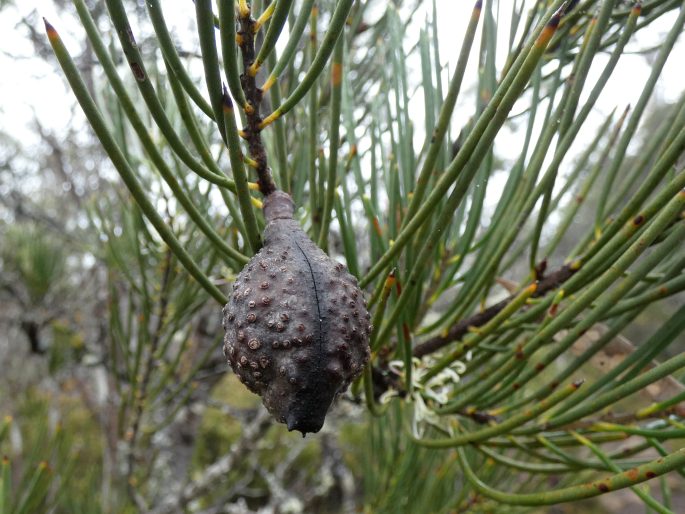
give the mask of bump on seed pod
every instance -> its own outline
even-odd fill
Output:
[[[267,224],[264,234],[264,246],[246,265],[236,279],[228,303],[224,309],[224,354],[239,379],[252,391],[261,396],[265,406],[278,422],[287,424],[289,430],[299,430],[302,434],[318,432],[333,401],[358,376],[369,359],[370,318],[363,295],[355,278],[346,271],[343,265],[332,260],[311,241],[293,218],[294,207],[290,196],[280,190],[266,196],[263,209]]]

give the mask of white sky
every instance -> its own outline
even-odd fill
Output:
[[[32,44],[24,37],[27,28],[18,25],[21,17],[35,10],[55,25],[73,54],[79,54],[78,41],[72,34],[82,34],[82,30],[70,16],[60,15],[51,0],[36,0],[32,2],[17,1],[18,6],[7,8],[0,14],[0,73],[0,126],[25,144],[36,141],[30,124],[35,111],[44,125],[58,131],[68,122],[72,114],[82,118],[82,114],[73,108],[73,98],[60,74],[48,63],[34,57]],[[593,128],[616,106],[619,112],[629,103],[635,104],[649,71],[647,60],[643,56],[627,54],[622,57],[613,76],[601,96],[584,132],[588,141],[594,134]],[[472,2],[456,2],[452,0],[438,0],[441,59],[453,69],[469,17],[457,12],[467,6],[466,12],[470,13]],[[667,64],[653,97],[668,101],[675,101],[682,91],[683,76],[681,67],[685,53],[685,42],[682,37]],[[194,10],[192,1],[165,2],[165,13],[171,26],[181,33],[192,27]],[[658,44],[669,29],[675,16],[669,14],[654,24],[647,30],[639,33],[628,46],[629,51]],[[457,127],[471,115],[474,98],[466,93],[475,75],[476,53],[472,57],[454,118]],[[504,158],[515,158],[519,147],[515,136],[502,134],[497,143],[497,151]],[[423,128],[423,97],[419,94],[412,99],[412,118],[418,132]],[[406,34],[406,48],[413,46],[418,39],[418,30]],[[594,79],[603,66],[604,59],[597,58],[590,79]],[[427,14],[419,11],[416,20],[422,23]],[[42,21],[38,18],[37,31],[43,32]],[[426,8],[430,10],[430,2],[425,2]]]

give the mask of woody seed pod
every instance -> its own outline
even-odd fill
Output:
[[[267,196],[264,203],[264,213],[267,223],[264,235],[264,246],[248,263],[237,277],[228,303],[224,309],[224,353],[233,370],[249,389],[262,397],[264,405],[279,422],[287,424],[289,430],[298,430],[303,433],[318,432],[323,425],[325,416],[335,398],[358,376],[369,359],[369,336],[371,328],[364,298],[355,278],[346,271],[343,265],[332,260],[311,241],[293,218],[294,206],[289,196],[280,190]]]

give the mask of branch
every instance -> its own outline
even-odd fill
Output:
[[[167,288],[171,277],[172,262],[171,261],[172,254],[171,250],[167,249],[163,266],[162,277],[160,292],[156,325],[153,333],[145,366],[139,389],[136,398],[137,402],[134,413],[131,427],[127,433],[129,444],[127,459],[127,481],[130,482],[134,472],[136,454],[135,449],[141,421],[146,401],[147,390],[152,373],[156,357],[157,350],[164,326],[169,300]]]
[[[242,135],[246,139],[251,157],[257,162],[256,170],[260,192],[266,196],[277,190],[271,174],[271,171],[268,166],[266,153],[262,139],[260,126],[262,119],[259,112],[263,96],[261,89],[256,86],[256,77],[250,69],[255,59],[255,21],[251,15],[251,11],[245,13],[239,12],[240,29],[238,33],[238,39],[243,61],[243,72],[240,77],[241,85],[247,101],[245,108],[247,123]]]
[[[451,327],[446,335],[436,336],[416,346],[413,351],[414,356],[419,358],[436,351],[453,342],[461,339],[468,331],[470,327],[478,327],[484,325],[493,318],[513,300],[516,295],[512,295],[507,298],[468,318],[463,319]],[[557,270],[547,275],[539,281],[537,289],[532,297],[539,297],[543,296],[548,292],[557,288],[570,278],[577,270],[570,265],[572,264],[566,264]]]
[[[183,511],[184,507],[193,500],[210,491],[216,483],[226,478],[228,474],[235,466],[243,458],[251,451],[264,433],[271,426],[270,417],[265,409],[260,409],[255,418],[249,423],[244,424],[241,437],[233,446],[230,451],[204,470],[203,474],[196,480],[184,487],[177,497],[171,498],[152,511],[155,514],[165,514]]]

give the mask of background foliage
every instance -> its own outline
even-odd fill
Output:
[[[44,36],[35,13],[18,23],[38,55],[56,66],[80,103],[66,133],[51,132],[37,112],[32,127],[41,144],[29,150],[3,126],[1,251],[2,354],[0,449],[0,512],[483,512],[550,511],[554,509],[682,511],[685,468],[684,308],[685,95],[672,105],[649,104],[685,24],[685,4],[679,0],[628,2],[613,0],[482,2],[449,10],[468,22],[464,34],[438,31],[444,4],[406,1],[195,1],[191,35],[166,23],[173,6],[156,1],[56,1],[63,19],[77,21],[65,42],[57,19]],[[273,424],[258,401],[228,371],[221,352],[220,308],[232,280],[260,244],[261,200],[268,165],[276,185],[292,194],[298,208],[296,216],[315,241],[345,264],[367,290],[374,324],[372,365],[336,406],[321,434],[302,439]],[[640,94],[599,121],[598,103],[621,58],[641,52],[649,65]],[[257,66],[245,61],[234,29],[252,24],[256,20]],[[460,49],[455,62],[440,56],[443,40]],[[264,91],[262,99],[239,77],[247,72]],[[658,46],[643,45],[659,28]],[[84,129],[81,108],[94,132]]]

